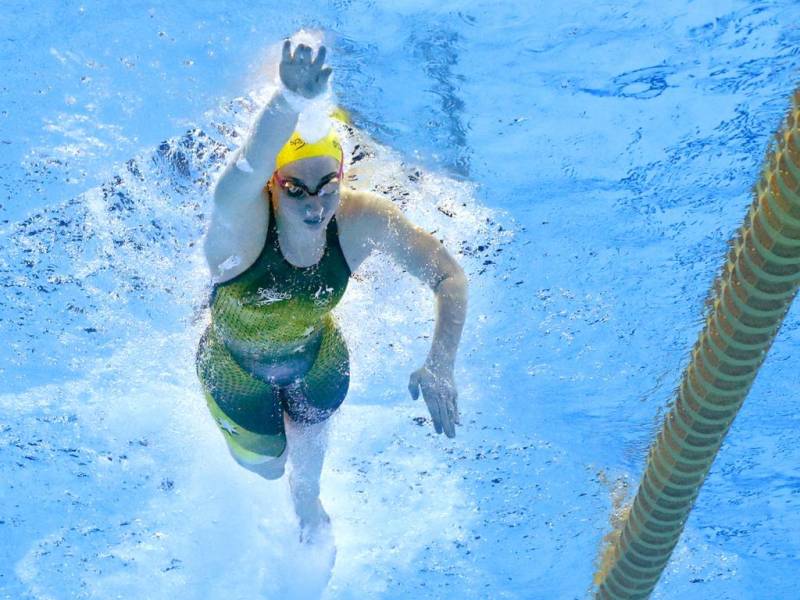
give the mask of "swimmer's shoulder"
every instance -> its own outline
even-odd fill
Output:
[[[341,202],[336,214],[338,224],[357,230],[379,228],[391,219],[400,217],[402,214],[392,201],[381,195],[373,192],[344,188],[341,193]]]
[[[224,282],[237,276],[249,268],[256,261],[262,250],[267,236],[269,221],[269,194],[263,189],[257,194],[246,195],[236,199],[218,198],[216,194],[210,222],[204,241],[204,251],[209,270],[214,281]]]
[[[361,263],[378,245],[388,223],[399,211],[390,200],[378,194],[366,191],[344,188],[341,193],[341,201],[336,213],[336,217],[339,234],[339,242],[351,271],[355,271]]]

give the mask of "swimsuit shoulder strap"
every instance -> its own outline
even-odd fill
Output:
[[[276,219],[273,207],[271,192],[268,196],[268,210],[269,212],[268,229],[267,235],[265,243],[265,248],[269,243],[269,242],[277,237],[277,232]]]
[[[334,215],[327,229],[326,246],[326,253],[330,252],[331,256],[335,257],[335,260],[340,263],[347,273],[348,277],[352,273],[346,259],[340,243],[337,219],[336,220],[336,215]]]

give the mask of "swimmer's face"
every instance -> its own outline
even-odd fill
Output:
[[[283,218],[288,219],[295,224],[314,230],[326,227],[338,207],[340,199],[339,186],[339,163],[331,157],[312,157],[292,162],[281,168],[274,179],[273,191],[277,197],[277,207]]]

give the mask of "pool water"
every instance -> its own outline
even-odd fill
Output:
[[[378,598],[557,599],[590,597],[598,556],[615,508],[634,494],[646,457],[703,322],[709,289],[748,204],[769,141],[785,113],[800,63],[800,4],[790,1],[512,3],[348,0],[243,4],[54,2],[28,3],[11,0],[0,17],[0,143],[0,376],[0,599]],[[434,435],[424,404],[407,396],[407,377],[424,359],[433,328],[434,302],[427,289],[379,257],[371,258],[351,284],[337,314],[352,355],[352,386],[345,404],[334,418],[321,492],[336,538],[336,564],[329,569],[330,553],[299,546],[286,481],[266,482],[234,465],[205,407],[194,369],[194,351],[207,319],[208,278],[201,249],[215,177],[269,91],[279,41],[303,28],[328,44],[337,101],[352,114],[355,130],[346,145],[356,185],[390,196],[418,225],[436,234],[463,265],[470,279],[470,307],[456,371],[463,424],[454,440]],[[653,598],[794,598],[800,581],[799,308],[794,305],[718,457]]]

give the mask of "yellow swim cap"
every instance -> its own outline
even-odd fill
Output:
[[[326,136],[316,142],[310,143],[306,141],[295,131],[277,155],[275,161],[275,171],[296,160],[320,156],[329,156],[335,159],[341,165],[343,161],[343,151],[336,131],[332,127]],[[337,106],[330,116],[345,123],[351,122],[349,116],[344,109]]]
[[[340,164],[343,159],[343,151],[337,135],[332,128],[327,135],[318,141],[311,143],[307,142],[295,131],[289,140],[283,147],[277,155],[275,161],[275,170],[278,170],[287,164],[304,158],[323,156],[329,156],[335,159]]]

